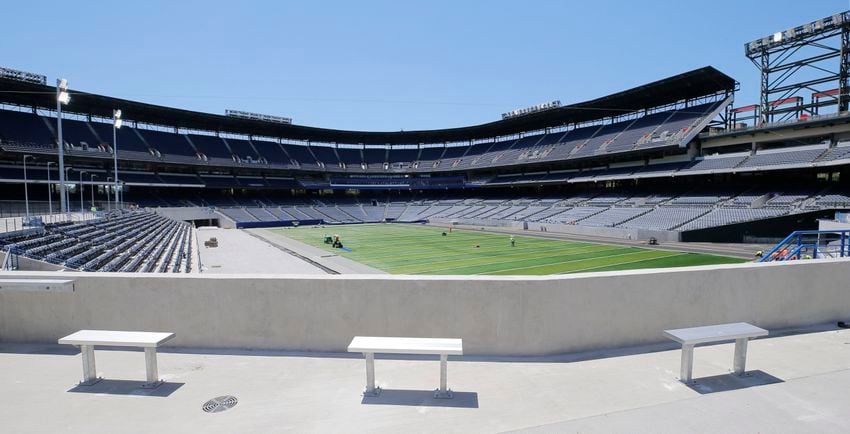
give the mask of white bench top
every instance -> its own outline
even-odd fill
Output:
[[[748,338],[768,335],[768,331],[748,323],[739,322],[741,323],[734,323],[715,325],[668,330],[663,331],[664,336],[683,344],[695,344],[742,338]]]
[[[73,292],[74,288],[74,280],[68,279],[0,279],[0,292],[5,291],[41,291],[64,292]]]
[[[399,337],[373,337],[355,336],[348,347],[348,352],[375,353],[416,354],[434,354],[463,355],[462,343],[462,339],[440,338],[421,338]]]
[[[58,340],[58,344],[81,345],[99,345],[114,346],[137,347],[156,347],[165,342],[175,337],[176,333],[162,332],[113,331],[105,330],[81,330]]]

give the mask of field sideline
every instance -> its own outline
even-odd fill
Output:
[[[455,229],[445,237],[440,234],[448,230],[437,227],[407,224],[364,224],[317,227],[303,227],[271,230],[273,232],[307,244],[333,252],[350,259],[393,274],[472,275],[545,275],[595,271],[607,271],[649,268],[659,268],[746,262],[741,259],[707,254],[689,253],[613,245],[516,236],[516,247],[510,247],[509,235]],[[323,236],[338,234],[344,246],[352,251],[337,250],[323,243]]]

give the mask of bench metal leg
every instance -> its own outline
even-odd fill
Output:
[[[375,386],[374,361],[374,353],[363,353],[366,361],[366,387],[364,391],[364,396],[378,396],[382,390],[380,388]]]
[[[94,349],[93,345],[80,345],[83,367],[83,381],[79,382],[81,386],[90,386],[102,380],[97,376]]]
[[[693,355],[694,345],[683,345],[682,348],[681,362],[680,375],[680,381],[685,383],[689,383],[692,381],[693,359]]]
[[[141,388],[155,388],[161,385],[163,382],[158,375],[157,356],[155,347],[149,347],[145,349],[146,377],[146,383],[142,384]]]
[[[736,340],[735,345],[733,365],[734,373],[737,375],[744,375],[746,366],[746,362],[748,342],[748,338],[740,338]]]
[[[453,397],[452,391],[447,388],[447,355],[441,353],[440,358],[440,387],[435,393],[434,397],[440,399],[449,399]]]

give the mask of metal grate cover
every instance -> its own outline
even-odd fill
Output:
[[[204,412],[211,413],[216,413],[225,411],[233,407],[238,403],[238,399],[236,397],[229,395],[224,395],[226,396],[221,396],[211,399],[203,404],[202,408]]]

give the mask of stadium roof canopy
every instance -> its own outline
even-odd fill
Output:
[[[592,100],[517,117],[471,126],[445,129],[383,132],[341,130],[249,120],[155,105],[72,90],[73,98],[66,111],[108,118],[112,118],[112,109],[121,109],[125,119],[146,123],[185,128],[330,143],[367,144],[407,144],[457,142],[501,136],[596,120],[724,92],[735,90],[735,80],[711,66],[707,66],[641,86]],[[0,79],[0,102],[51,109],[55,109],[55,87],[5,79]]]

